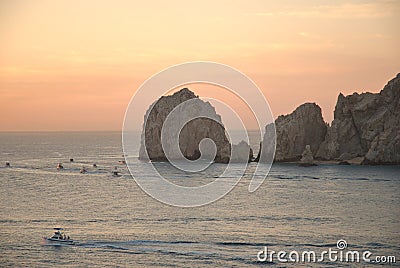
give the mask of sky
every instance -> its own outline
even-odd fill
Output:
[[[0,131],[76,131],[121,130],[125,111],[131,98],[142,83],[156,73],[172,65],[192,61],[212,61],[229,65],[239,70],[252,79],[263,92],[275,117],[292,112],[295,108],[305,102],[315,102],[321,106],[324,120],[331,123],[338,93],[351,94],[355,92],[379,92],[400,70],[400,36],[398,31],[400,8],[400,1],[381,0],[373,1],[243,1],[217,1],[213,0],[193,1],[88,1],[66,0],[42,1],[0,0]],[[191,88],[202,97],[208,94],[225,96],[216,87],[205,90]],[[137,120],[141,122],[145,111],[138,109]]]

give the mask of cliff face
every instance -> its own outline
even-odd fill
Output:
[[[310,150],[314,156],[317,152],[320,145],[323,141],[325,137],[327,129],[327,125],[323,120],[320,107],[314,103],[306,103],[296,108],[295,111],[288,115],[278,117],[275,122],[276,134],[276,144],[275,161],[296,161],[301,159],[305,146],[310,144]]]
[[[277,117],[274,124],[267,125],[260,152],[255,161],[270,162],[273,154],[267,154],[276,146],[274,161],[300,161],[305,148],[307,148],[307,156],[318,159],[331,160],[349,160],[356,157],[363,157],[363,164],[400,164],[400,73],[395,78],[390,81],[381,92],[376,94],[370,93],[354,94],[349,96],[339,95],[334,113],[334,119],[330,127],[323,120],[320,107],[314,103],[307,103],[300,106],[291,114]],[[231,156],[231,146],[226,136],[220,117],[209,103],[201,100],[186,88],[170,96],[162,97],[151,106],[144,117],[149,119],[147,124],[143,126],[142,138],[139,159],[146,159],[144,143],[146,144],[148,156],[151,160],[163,161],[167,160],[161,144],[161,133],[164,122],[172,110],[180,104],[188,100],[194,100],[194,102],[178,111],[183,116],[175,121],[184,120],[188,115],[193,116],[206,114],[218,122],[204,118],[198,118],[191,121],[184,126],[179,136],[179,149],[185,158],[194,160],[200,157],[199,142],[205,138],[211,138],[216,144],[216,155],[213,161],[221,163],[228,163]],[[245,161],[252,158],[252,151],[245,143],[234,146],[232,161]],[[276,142],[274,136],[276,130]],[[240,152],[240,156],[235,154]]]
[[[184,102],[190,100],[190,105],[182,106],[182,110],[179,111],[177,120],[172,121],[173,124],[185,119],[189,116],[194,117],[206,114],[210,117],[216,119],[217,122],[207,118],[197,118],[187,123],[182,129],[179,135],[179,147],[181,152],[185,158],[192,160],[200,158],[199,143],[205,138],[210,138],[216,143],[216,155],[214,161],[220,163],[225,163],[229,162],[231,147],[229,142],[225,134],[225,130],[222,124],[220,117],[210,103],[202,101],[192,92],[185,88],[169,96],[163,96],[152,105],[148,110],[144,118],[146,123],[143,126],[139,159],[146,160],[163,161],[167,161],[161,142],[161,134],[163,125],[167,117],[175,107]],[[174,126],[169,126],[168,130],[173,131]],[[165,143],[166,146],[171,145],[168,139]],[[148,157],[146,155],[146,148]]]
[[[400,73],[395,78],[388,83],[381,92],[376,94],[368,93],[359,94],[355,93],[346,97],[340,94],[335,108],[333,124],[328,129],[325,140],[321,145],[316,156],[325,159],[334,159],[347,160],[359,156],[364,157],[364,164],[400,164]]]

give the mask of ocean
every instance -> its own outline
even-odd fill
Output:
[[[348,262],[325,259],[320,262],[282,262],[275,257],[271,262],[263,262],[257,257],[266,247],[271,251],[314,251],[318,254],[330,248],[338,250],[337,240],[345,240],[348,246],[342,250],[371,251],[369,259],[376,260],[376,256],[395,256],[397,262],[390,265],[398,265],[400,258],[400,166],[346,166],[327,164],[306,168],[287,163],[274,164],[267,178],[257,191],[250,193],[248,187],[250,179],[247,173],[230,193],[214,203],[194,208],[181,208],[164,204],[147,195],[137,184],[123,163],[123,153],[120,132],[44,132],[40,133],[0,133],[0,266],[27,267],[196,267],[240,267],[263,266],[274,267],[291,266],[350,267],[367,265],[362,262]],[[157,169],[171,175],[170,179],[178,184],[207,183],[215,177],[215,173],[225,168],[224,164],[214,164],[212,170],[196,174],[174,172],[174,167],[166,163],[156,163]],[[49,245],[43,241],[43,237],[52,235],[52,227],[63,227],[77,244],[60,246]],[[134,160],[135,174],[146,177],[149,164]],[[117,166],[121,177],[113,177],[111,172]],[[63,162],[64,170],[57,171],[56,167],[59,162]],[[252,144],[257,153],[258,139],[253,139]],[[257,163],[249,163],[248,172],[255,168]],[[79,171],[84,165],[88,173],[82,175]],[[12,167],[4,167],[7,160]],[[136,151],[130,157],[136,158]]]

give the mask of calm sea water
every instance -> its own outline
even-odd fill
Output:
[[[347,240],[349,250],[369,250],[375,255],[395,255],[399,264],[400,255],[400,166],[351,166],[323,165],[303,169],[294,164],[275,164],[263,185],[254,193],[248,193],[249,178],[245,175],[233,191],[220,200],[209,205],[196,208],[177,208],[160,203],[143,192],[130,175],[125,166],[118,163],[122,158],[121,133],[105,132],[81,133],[1,133],[0,139],[0,266],[35,267],[72,266],[185,267],[209,267],[288,266],[276,261],[271,264],[257,262],[257,253],[266,246],[273,251],[313,250],[318,253],[331,247],[335,250],[337,239]],[[225,165],[215,165],[209,174],[182,176],[166,163],[158,163],[156,167],[172,175],[171,179],[183,184],[192,180],[208,182]],[[64,227],[77,244],[73,246],[49,246],[42,243],[42,237],[51,235],[53,227]],[[146,176],[147,164],[137,161],[135,165],[137,173]],[[110,172],[116,165],[121,173],[122,177],[112,177]],[[348,266],[344,263],[334,263],[328,261],[318,265],[325,266]],[[63,162],[65,170],[56,171],[57,162]],[[79,174],[81,166],[87,166],[88,174]],[[4,168],[5,161],[11,162],[11,168]],[[248,166],[249,171],[255,167],[253,163]],[[97,162],[97,170],[91,166]],[[69,158],[75,158],[71,164]]]

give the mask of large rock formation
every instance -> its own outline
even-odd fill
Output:
[[[400,73],[393,80],[389,81],[382,91],[376,94],[370,93],[354,94],[347,96],[340,94],[335,108],[333,124],[328,129],[325,140],[321,145],[316,156],[325,159],[332,159],[347,160],[359,156],[364,156],[363,164],[400,164]]]
[[[310,150],[314,156],[317,152],[320,145],[323,141],[325,137],[327,129],[327,125],[323,120],[320,107],[314,103],[306,103],[296,108],[295,111],[288,115],[280,116],[275,120],[276,136],[276,144],[275,161],[296,161],[300,160],[303,152],[306,145],[310,145]]]
[[[169,114],[178,106],[182,108],[176,114],[178,117],[172,123],[174,124],[186,119],[188,116],[193,118],[204,115],[208,115],[208,118],[196,118],[184,125],[179,135],[179,147],[180,151],[184,157],[190,160],[195,160],[200,157],[199,142],[206,138],[212,139],[216,145],[216,153],[214,161],[220,163],[228,163],[230,158],[231,150],[231,146],[225,134],[225,130],[220,117],[215,111],[209,102],[205,102],[200,99],[192,92],[185,88],[169,96],[163,96],[149,107],[144,118],[139,159],[145,160],[164,161],[168,161],[162,146],[161,139],[163,125]],[[178,105],[190,100],[190,105],[182,106]],[[164,146],[171,146],[169,140],[166,140]],[[168,128],[173,131],[174,125]],[[209,119],[214,118],[215,120]]]
[[[300,106],[291,114],[278,117],[275,122],[276,134],[276,144],[275,161],[300,161],[305,145],[309,144],[311,153],[306,154],[321,160],[334,160],[358,162],[365,164],[400,164],[400,73],[390,81],[379,94],[370,93],[354,94],[349,96],[339,95],[334,114],[334,119],[331,126],[324,123],[320,108],[315,104],[307,103]],[[271,134],[267,135],[272,124],[266,126],[266,133],[263,140],[261,154],[257,156],[256,161],[267,162],[263,158],[265,144],[272,144]]]
[[[277,117],[274,124],[267,125],[260,152],[255,161],[266,162],[271,162],[273,157],[273,150],[276,146],[274,161],[300,161],[305,147],[307,159],[311,157],[324,160],[345,160],[363,159],[362,164],[400,164],[400,73],[395,78],[388,83],[381,92],[376,94],[370,93],[354,94],[349,96],[339,95],[335,109],[333,122],[329,127],[323,120],[320,107],[314,103],[307,103],[300,106],[291,114]],[[168,114],[178,105],[192,98],[196,102],[180,112],[184,115],[210,114],[216,121],[204,118],[195,119],[184,126],[179,137],[179,149],[187,159],[196,159],[200,157],[199,142],[205,138],[211,138],[216,144],[215,162],[228,163],[231,156],[231,147],[225,133],[220,116],[216,114],[215,109],[207,102],[202,101],[186,88],[170,96],[162,97],[150,107],[145,116],[148,121],[143,127],[140,159],[147,159],[144,144],[146,144],[148,157],[153,160],[165,161],[166,157],[161,144],[161,131]],[[239,144],[234,151],[243,152],[241,156],[232,156],[233,160],[243,160],[251,157],[252,153],[247,144]]]

